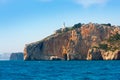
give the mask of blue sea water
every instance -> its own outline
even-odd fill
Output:
[[[120,61],[0,61],[0,80],[120,80]]]

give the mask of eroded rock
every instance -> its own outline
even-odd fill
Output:
[[[57,31],[56,32],[56,33],[40,41],[35,42],[30,44],[27,44],[24,49],[24,60],[50,60],[51,55],[52,56],[56,56],[64,60],[84,60],[88,59],[89,60],[100,60],[104,59],[108,60],[109,59],[113,59],[112,56],[110,57],[105,57],[106,55],[112,55],[112,53],[108,54],[109,53],[105,53],[103,57],[100,55],[103,55],[101,51],[93,49],[93,51],[92,52],[88,51],[94,46],[98,46],[101,42],[103,42],[108,39],[111,38],[109,37],[114,35],[120,31],[120,28],[115,26],[104,25],[91,23],[87,24],[81,24],[80,27],[65,28],[65,30],[61,29]],[[69,54],[69,58],[68,56],[67,59],[65,59],[65,58],[64,54]],[[118,47],[120,46],[117,44],[111,47],[117,46]],[[108,44],[107,42],[106,44]],[[117,59],[116,57],[115,59]]]

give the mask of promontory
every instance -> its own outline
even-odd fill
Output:
[[[42,40],[28,44],[25,45],[24,52],[24,60],[119,60],[120,58],[120,26],[116,26],[109,24],[111,23],[105,24],[90,23],[86,24],[78,23],[71,27],[67,27],[61,28],[55,31],[55,33],[49,36]]]

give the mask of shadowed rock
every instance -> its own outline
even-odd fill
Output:
[[[94,48],[92,49],[91,49],[88,51],[87,60],[103,60],[103,58],[101,54],[101,51],[98,49]]]
[[[17,53],[12,53],[10,56],[10,60],[25,60],[23,58],[23,56],[24,58],[23,53],[19,52]]]

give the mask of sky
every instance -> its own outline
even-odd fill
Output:
[[[72,26],[77,23],[81,22],[82,23],[87,23],[91,22],[96,23],[110,23],[113,25],[120,25],[119,18],[120,20],[120,0],[0,0],[0,53],[6,53],[19,52],[23,52],[25,45],[25,44],[29,44],[29,43],[41,40],[49,35],[53,34],[55,30],[56,30],[62,27],[63,23],[64,21],[66,25],[67,26]]]

